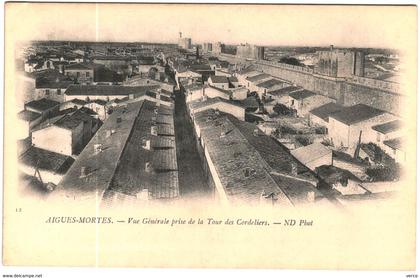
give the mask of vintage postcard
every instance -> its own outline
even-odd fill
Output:
[[[5,67],[3,223],[3,264],[14,266],[86,266],[109,267],[325,269],[336,270],[415,270],[416,183],[417,19],[417,6],[202,4],[31,3],[5,3]]]

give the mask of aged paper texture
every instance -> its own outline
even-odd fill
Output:
[[[151,4],[38,3],[7,3],[5,10],[5,58],[3,250],[3,264],[18,266],[73,266],[195,268],[266,268],[356,270],[415,270],[416,185],[417,11],[416,6]]]

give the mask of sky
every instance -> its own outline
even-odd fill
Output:
[[[351,47],[371,47],[398,48],[408,40],[407,34],[416,29],[416,11],[414,7],[390,6],[354,6],[248,5],[134,4],[35,3],[6,4],[6,37],[8,31],[19,33],[21,40],[48,39],[67,40],[112,41],[140,41],[176,43],[181,31],[184,37],[191,37],[193,43],[213,42],[220,41],[227,44],[247,43],[261,45],[326,46],[331,45]]]

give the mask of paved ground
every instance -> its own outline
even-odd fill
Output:
[[[184,95],[176,92],[175,103],[175,131],[177,151],[177,158],[179,173],[180,195],[186,197],[207,197],[210,193],[205,178],[204,172],[201,166],[201,160],[197,150],[193,128],[188,116],[185,101]]]

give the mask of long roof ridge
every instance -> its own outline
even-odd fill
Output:
[[[248,140],[242,133],[238,127],[227,117],[225,115],[226,120],[232,125],[234,126],[234,127],[238,132],[240,137],[246,141],[247,143],[252,149],[254,153],[263,163],[265,165],[262,167],[264,171],[272,182],[276,185],[280,192],[282,192],[288,200],[293,207],[294,205],[292,201],[288,195],[279,187],[277,183],[273,178],[268,170],[269,169],[273,170],[272,169],[272,168],[268,163],[261,155],[256,149]]]

